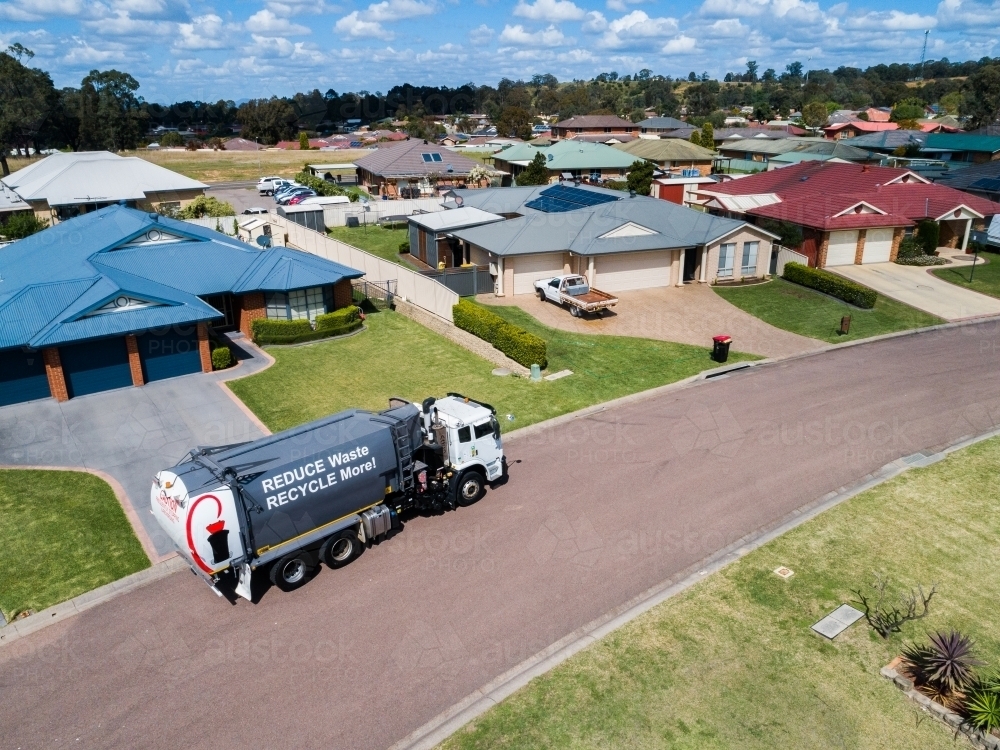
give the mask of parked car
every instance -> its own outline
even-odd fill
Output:
[[[312,197],[316,195],[316,192],[306,188],[304,189],[284,194],[275,202],[279,205],[289,205],[292,200],[296,198]]]
[[[289,195],[297,191],[308,190],[305,186],[300,185],[296,183],[293,183],[284,185],[275,190],[273,196],[276,201],[281,198]]]
[[[288,181],[283,178],[275,176],[268,177],[261,177],[257,184],[257,188],[260,195],[271,195],[279,185],[275,183],[287,183]]]
[[[287,200],[286,205],[299,205],[305,200],[311,197],[315,197],[315,194],[311,195],[303,193],[297,193]]]
[[[246,209],[241,213],[244,215],[254,215],[267,214],[269,209],[261,207],[251,207]]]

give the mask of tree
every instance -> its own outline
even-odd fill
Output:
[[[636,160],[631,165],[627,174],[627,186],[630,191],[635,191],[636,194],[649,196],[655,167],[653,163],[645,160]]]
[[[905,121],[914,121],[925,116],[924,108],[922,102],[909,98],[896,103],[891,114],[891,121],[899,123]]]
[[[790,79],[797,80],[803,78],[803,66],[801,62],[796,61],[786,65],[785,73],[782,77],[786,77]]]
[[[250,100],[239,107],[236,114],[236,120],[243,126],[241,136],[250,140],[258,140],[262,143],[272,145],[281,140],[290,139],[296,130],[297,117],[294,108],[288,100],[273,97],[269,99]]]
[[[964,97],[960,91],[953,91],[940,97],[939,104],[947,114],[952,115],[958,114],[962,106]]]
[[[549,172],[545,155],[539,150],[525,169],[516,176],[517,186],[544,185],[549,182]]]
[[[757,78],[758,70],[758,65],[757,61],[753,60],[749,60],[747,63],[747,76],[751,82],[756,82]]]
[[[697,129],[691,133],[689,140],[693,144],[698,145],[702,145],[701,140],[701,131]]]
[[[6,156],[14,148],[29,149],[29,143],[38,148],[37,138],[58,100],[58,96],[48,74],[41,70],[27,67],[22,61],[32,59],[34,53],[18,44],[9,47],[6,52],[0,52],[0,165],[4,176],[10,174]]]
[[[532,137],[532,119],[530,113],[525,109],[519,106],[506,106],[501,109],[500,115],[496,123],[498,137],[516,137],[526,141]]]
[[[702,126],[701,131],[700,144],[702,147],[714,150],[715,146],[714,135],[714,129],[712,123],[707,120]]]
[[[184,147],[184,138],[176,131],[166,131],[159,140],[160,147]]]
[[[4,223],[0,223],[0,235],[10,240],[18,240],[29,236],[44,229],[48,226],[48,222],[44,220],[39,220],[34,213],[26,212],[20,212],[9,215]]]
[[[761,80],[766,83],[773,83],[776,79],[776,73],[773,68],[769,68],[764,71]]]
[[[213,196],[208,196],[200,195],[187,206],[179,211],[177,218],[183,219],[209,217],[215,217],[234,216],[236,212],[230,203],[220,201]]]
[[[689,110],[692,115],[707,116],[717,108],[717,98],[720,88],[719,82],[713,81],[707,81],[691,87],[687,90],[686,95]]]
[[[994,124],[1000,116],[1000,65],[989,65],[979,69],[967,80],[964,88],[965,94],[960,112],[969,118],[969,130]]]
[[[127,150],[135,148],[148,120],[148,113],[142,108],[143,100],[135,94],[140,84],[130,75],[113,69],[106,71],[92,70],[83,80],[81,86],[80,139],[82,147],[115,151]]]
[[[309,140],[308,135],[305,131],[299,131],[299,146],[300,150],[309,150],[310,148]]]
[[[802,110],[802,120],[804,124],[811,128],[819,128],[826,124],[828,117],[828,113],[826,105],[823,102],[815,101],[804,106]]]

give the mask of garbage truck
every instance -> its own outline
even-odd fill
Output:
[[[180,463],[155,475],[151,490],[151,513],[194,570],[221,596],[218,585],[228,579],[236,594],[250,600],[252,571],[267,568],[272,584],[287,592],[305,583],[319,562],[338,569],[358,557],[368,545],[402,526],[400,516],[410,512],[437,513],[473,504],[506,478],[506,463],[494,407],[451,392],[444,398],[429,397],[419,405],[394,397],[385,411],[349,410],[248,443],[193,449]]]

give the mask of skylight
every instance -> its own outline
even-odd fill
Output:
[[[441,154],[435,153],[422,153],[421,155],[424,162],[428,163],[433,162],[442,162],[442,158]]]

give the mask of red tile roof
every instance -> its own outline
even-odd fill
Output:
[[[984,216],[1000,215],[1000,204],[995,203],[943,185],[927,183],[906,169],[823,162],[805,162],[798,165],[761,173],[721,184],[709,186],[700,192],[727,195],[752,195],[772,193],[781,198],[780,202],[750,209],[746,213],[825,230],[886,226],[905,226],[926,218],[941,219],[963,205]],[[865,202],[886,213],[850,213],[843,216],[836,216],[861,202]]]
[[[899,127],[897,123],[887,122],[868,122],[860,120],[834,124],[823,128],[824,132],[828,134],[838,132],[845,129],[849,129],[864,133],[873,132],[879,132],[889,130],[895,130]]]

